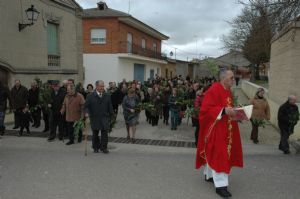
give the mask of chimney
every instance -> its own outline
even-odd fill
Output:
[[[99,11],[100,10],[104,10],[108,9],[108,8],[107,4],[103,1],[101,1],[97,3]]]

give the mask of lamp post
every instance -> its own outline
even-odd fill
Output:
[[[174,54],[173,51],[171,51],[170,54],[171,58]],[[175,51],[175,61],[176,59],[176,52],[177,48],[174,47]]]
[[[31,20],[31,23],[24,24],[20,23],[18,24],[19,32],[26,27],[29,26],[33,25],[36,20],[37,22],[37,19],[39,15],[40,11],[39,13],[34,7],[34,5],[30,5],[32,6],[25,11],[26,13],[27,18],[30,22]]]

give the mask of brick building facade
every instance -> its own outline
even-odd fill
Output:
[[[84,56],[85,78],[85,85],[92,83],[99,79],[103,80],[107,83],[111,81],[120,81],[123,79],[131,80],[136,79],[136,80],[143,81],[153,77],[157,74],[161,74],[161,64],[167,64],[165,58],[161,53],[161,40],[169,39],[168,37],[128,14],[108,8],[105,2],[99,2],[96,8],[88,9],[84,10],[83,17],[83,48]]]

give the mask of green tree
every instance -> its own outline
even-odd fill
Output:
[[[213,76],[217,77],[219,69],[218,65],[216,63],[213,59],[206,59],[205,62]]]

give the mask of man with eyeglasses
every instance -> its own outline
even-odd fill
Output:
[[[216,193],[224,198],[231,197],[231,193],[227,190],[228,182],[228,177],[232,167],[243,167],[243,159],[241,141],[238,124],[231,118],[234,118],[236,114],[234,107],[232,94],[230,90],[234,82],[234,76],[232,71],[227,69],[220,70],[219,77],[220,81],[215,83],[207,90],[202,103],[199,116],[199,121],[201,125],[198,144],[196,160],[196,168],[198,169],[202,166],[204,166],[205,181],[209,182],[213,182],[216,188]]]

